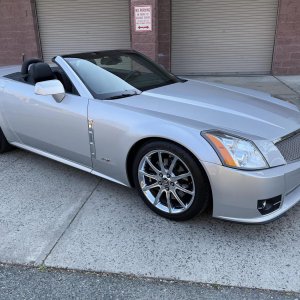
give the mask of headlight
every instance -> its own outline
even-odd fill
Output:
[[[202,132],[202,136],[208,141],[215,150],[225,166],[242,169],[261,169],[269,167],[265,159],[259,150],[254,143],[248,140],[238,137],[233,136],[217,131],[210,131],[206,132]]]

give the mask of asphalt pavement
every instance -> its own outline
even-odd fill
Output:
[[[225,285],[241,287],[293,292],[300,292],[300,208],[299,204],[280,219],[265,225],[242,225],[214,219],[207,213],[189,221],[179,223],[164,219],[156,215],[147,208],[134,190],[112,183],[89,174],[25,151],[15,150],[0,157],[0,262],[45,268],[59,268],[85,271],[124,274],[126,278],[132,276],[181,281],[193,282],[199,284]],[[287,100],[294,99],[295,103],[300,99],[300,90],[297,79],[276,78],[252,76],[248,78],[211,77],[202,79],[255,88],[279,95]],[[11,276],[16,275],[20,271],[14,271]],[[36,272],[35,268],[25,272]]]
[[[84,272],[47,269],[43,268],[31,268],[18,266],[0,265],[0,298],[5,300],[26,299],[36,300],[51,299],[117,299],[141,299],[190,300],[194,299],[211,300],[215,299],[232,300],[240,300],[244,299],[259,300],[299,300],[299,294],[291,293],[241,288],[202,284],[197,284],[190,282],[181,282],[123,276],[112,274],[97,274]]]

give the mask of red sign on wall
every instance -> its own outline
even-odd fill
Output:
[[[152,6],[150,5],[146,5],[148,6],[134,6],[134,21],[135,31],[138,32],[152,31]]]

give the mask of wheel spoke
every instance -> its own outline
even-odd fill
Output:
[[[155,205],[153,206],[157,206],[157,205],[160,201],[161,195],[163,194],[164,190],[162,189],[161,188],[155,198],[155,200],[153,204]]]
[[[171,164],[169,168],[169,173],[172,173],[176,163],[178,160],[178,158],[174,156],[174,157]]]
[[[172,193],[174,196],[177,202],[184,208],[187,207],[185,205],[179,197],[176,192],[177,191],[172,191]]]
[[[155,173],[159,174],[160,172],[153,164],[150,160],[150,159],[147,155],[146,160],[148,164],[152,169]]]
[[[186,164],[184,159],[168,150],[157,148],[145,154],[139,164],[138,171],[138,176],[140,188],[152,206],[158,210],[170,215],[180,214],[188,210],[191,206],[195,199],[196,193],[194,178],[194,175]]]
[[[171,180],[172,178],[172,181],[178,181],[178,180],[186,178],[191,176],[191,174],[190,172],[182,174],[181,175],[173,176],[172,176]]]
[[[194,195],[194,191],[191,191],[184,188],[177,184],[175,185],[175,189],[177,189],[185,193],[192,195]]]
[[[140,170],[139,169],[139,173],[142,174],[142,175],[152,179],[157,180],[157,175],[150,174],[145,172],[146,171]]]
[[[142,189],[143,191],[147,191],[157,187],[160,187],[158,183],[156,181],[156,183],[149,185],[144,186]]]
[[[162,157],[162,154],[160,150],[158,153],[159,160],[159,164],[161,172],[164,174],[166,173]]]
[[[170,215],[171,213],[172,215],[172,209],[170,197],[170,192],[166,192],[167,203]]]

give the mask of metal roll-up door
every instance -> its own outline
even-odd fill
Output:
[[[129,4],[128,0],[36,0],[36,5],[43,56],[46,61],[50,61],[53,56],[61,54],[68,54],[88,51],[113,49],[130,48]]]
[[[172,71],[177,74],[202,74],[225,73],[253,73],[260,74],[269,73],[271,69],[277,14],[278,0],[176,0],[172,0]]]

